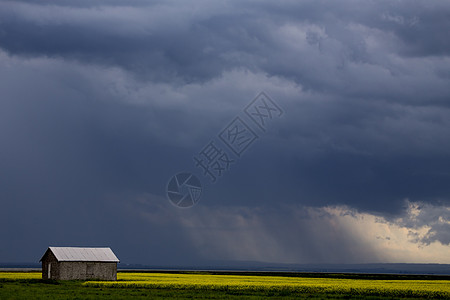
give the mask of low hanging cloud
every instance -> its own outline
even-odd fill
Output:
[[[436,242],[439,242],[443,245],[450,245],[450,207],[440,205],[432,205],[425,203],[414,203],[408,202],[408,209],[404,216],[403,216],[392,222],[399,226],[405,227],[411,230],[410,234],[414,237],[413,241],[426,245]],[[420,231],[426,231],[422,234],[419,234]]]
[[[167,226],[177,226],[179,230],[186,233],[188,238],[184,241],[186,249],[212,261],[251,261],[293,263],[363,263],[386,262],[409,263],[450,263],[448,252],[448,244],[449,206],[424,205],[404,200],[405,207],[401,216],[391,219],[379,215],[358,212],[354,209],[343,206],[312,207],[296,206],[284,206],[274,210],[266,207],[254,207],[232,206],[210,208],[202,206],[196,210],[184,211],[175,211],[160,205],[154,196],[146,195],[127,205],[129,210],[137,210],[144,223],[161,225],[162,231]]]

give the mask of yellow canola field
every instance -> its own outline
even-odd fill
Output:
[[[325,293],[363,295],[432,298],[441,298],[450,299],[450,280],[386,280],[323,278],[293,277],[249,275],[227,275],[193,274],[155,273],[124,273],[118,272],[118,281],[91,281],[79,282],[83,286],[109,288],[142,288],[175,289],[213,290],[256,291],[293,291],[303,293]],[[41,273],[35,272],[0,272],[0,280],[16,280],[41,279]]]
[[[0,279],[14,280],[29,279],[41,279],[42,277],[42,273],[40,272],[0,272]]]
[[[393,296],[397,295],[450,297],[450,280],[379,280],[357,279],[317,278],[295,277],[267,276],[229,275],[189,274],[145,273],[118,273],[118,282],[104,282],[94,281],[86,282],[85,285],[92,286],[128,287],[143,288],[147,287],[152,288],[173,288],[186,289],[190,288],[214,290],[284,290],[296,290],[306,292],[324,292],[343,293],[362,294],[385,295]]]

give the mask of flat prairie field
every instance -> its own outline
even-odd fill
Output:
[[[41,279],[41,273],[33,272],[0,272],[0,299],[97,299],[101,298],[116,299],[172,298],[179,299],[201,298],[206,299],[259,299],[263,298],[292,299],[304,298],[315,299],[450,299],[450,280],[440,277],[426,276],[427,279],[415,279],[421,277],[370,275],[362,274],[358,275],[334,274],[306,274],[296,273],[277,276],[262,274],[253,275],[248,273],[238,274],[222,274],[203,272],[174,272],[168,273],[144,272],[140,273],[128,272],[118,272],[118,281],[111,282],[105,281],[45,281]]]

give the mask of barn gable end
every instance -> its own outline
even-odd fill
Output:
[[[40,260],[42,263],[42,279],[67,280],[86,280],[90,279],[107,280],[117,280],[117,263],[120,262],[110,248],[90,248],[68,247],[49,247]]]

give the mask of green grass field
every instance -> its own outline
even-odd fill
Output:
[[[298,273],[291,276],[287,273],[283,276],[271,276],[259,274],[251,275],[247,273],[241,274],[212,274],[205,272],[143,273],[118,273],[118,281],[114,282],[90,281],[42,281],[40,273],[22,273],[0,272],[0,299],[96,299],[100,298],[117,299],[169,298],[184,299],[194,298],[215,299],[258,299],[268,297],[273,297],[285,299],[303,298],[314,299],[406,299],[411,298],[450,299],[450,280],[434,279],[420,279],[420,277],[369,275],[319,274],[312,275]]]

